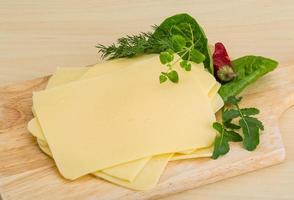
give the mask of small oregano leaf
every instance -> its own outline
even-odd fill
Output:
[[[187,71],[191,71],[191,65],[192,67],[191,63],[186,60],[182,60],[180,63],[180,66]]]
[[[160,55],[160,61],[162,64],[166,64],[171,62],[172,60],[173,62],[174,56],[174,55],[166,51],[165,52],[161,52]]]
[[[173,70],[167,73],[167,75],[168,79],[174,83],[178,83],[179,79],[178,73],[174,70]]]
[[[159,79],[160,83],[164,83],[167,79],[168,78],[164,75],[162,73],[159,77]]]
[[[199,51],[193,48],[190,52],[190,60],[196,63],[202,63],[205,59],[205,55],[204,55]]]

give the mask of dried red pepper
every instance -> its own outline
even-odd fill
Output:
[[[215,49],[212,57],[213,59],[213,63],[214,67],[215,75],[219,81],[223,82],[227,82],[233,79],[236,75],[231,65],[231,61],[229,56],[224,45],[221,43],[219,42],[215,44]]]

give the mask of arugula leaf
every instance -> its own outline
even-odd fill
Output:
[[[249,117],[245,116],[244,118],[240,119],[239,123],[242,129],[244,138],[243,143],[244,146],[246,150],[252,151],[256,148],[259,143],[259,127],[251,120],[246,119]]]
[[[228,110],[224,110],[222,114],[222,118],[224,122],[230,121],[235,118],[239,117],[240,115],[239,111],[235,109],[226,109]]]
[[[248,116],[245,116],[246,120],[250,122],[249,123],[253,124],[259,128],[260,130],[264,130],[264,126],[262,122],[256,118]]]
[[[237,98],[236,96],[230,96],[226,99],[225,103],[228,104],[237,105],[242,99],[242,97]]]
[[[194,35],[193,42],[195,44],[194,49],[198,50],[202,54],[203,54],[205,59],[203,62],[205,67],[209,72],[213,74],[213,66],[210,51],[208,47],[208,41],[206,36],[203,30],[193,17],[185,13],[181,14],[177,14],[166,19],[157,27],[152,35],[152,40],[157,40],[155,41],[162,40],[161,45],[155,45],[147,51],[154,53],[158,53],[165,50],[164,48],[167,48],[168,44],[167,40],[174,34],[183,36],[185,38],[191,38],[191,34],[188,27],[188,23],[191,26],[193,35]],[[191,46],[188,41],[185,46]],[[166,46],[162,48],[164,42]],[[204,58],[202,57],[200,60]]]
[[[247,116],[260,114],[259,113],[260,111],[256,108],[242,108],[244,109],[240,109],[240,111],[243,115]]]
[[[229,109],[222,109],[222,124],[217,122],[213,123],[213,128],[218,131],[220,135],[216,137],[215,142],[215,147],[212,159],[215,159],[222,155],[226,154],[229,150],[228,145],[228,141],[237,142],[243,141],[243,145],[246,150],[252,151],[256,148],[259,143],[260,131],[265,129],[261,121],[251,115],[255,115],[259,114],[259,110],[256,108],[240,108],[239,103],[242,99],[234,96],[229,96],[227,99],[227,106],[228,104],[232,107]],[[243,137],[238,133],[233,130],[242,129]],[[232,123],[233,119],[238,119],[239,124]]]
[[[214,123],[213,124],[213,128],[219,132],[219,134],[220,135],[216,136],[214,144],[214,149],[212,157],[212,159],[217,159],[219,156],[224,155],[229,152],[230,148],[229,145],[229,141],[227,137],[225,137],[224,130],[221,124],[217,122],[216,122]]]
[[[230,150],[229,143],[229,141],[235,142],[239,142],[242,141],[242,137],[236,132],[234,131],[230,131],[224,128],[223,125],[217,122],[213,123],[213,128],[218,131],[219,135],[216,137],[214,145],[214,149],[212,157],[213,159],[217,159],[219,156],[224,155]]]
[[[229,145],[228,141],[229,142],[227,138],[222,134],[218,136],[215,139],[214,146],[214,150],[212,155],[212,159],[217,159],[219,156],[224,155],[229,152],[230,148]]]
[[[223,125],[227,128],[232,130],[236,130],[242,128],[240,126],[235,124],[230,121],[232,120],[223,122]]]
[[[225,102],[228,98],[230,96],[234,96],[240,93],[246,87],[261,77],[269,72],[274,70],[278,65],[278,62],[274,60],[267,58],[259,56],[245,56],[232,61],[231,62],[231,63],[235,73],[237,73],[237,77],[234,78],[231,82],[225,83],[220,87],[219,93]]]
[[[227,137],[229,141],[235,142],[239,142],[243,140],[243,138],[239,135],[240,134],[234,131],[229,131],[225,130],[227,131],[224,133],[226,133],[226,137]]]

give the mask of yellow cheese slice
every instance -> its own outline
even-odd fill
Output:
[[[118,178],[130,181],[132,181],[145,164],[149,161],[149,158],[144,158],[146,159],[141,159],[137,161],[127,162],[129,163],[119,165],[119,166],[108,168],[110,169],[104,169],[103,172],[110,175],[110,176],[114,176]],[[50,88],[73,81],[80,78],[88,69],[89,68],[59,68],[49,81],[47,87]],[[41,129],[36,118],[34,118],[29,122],[28,127],[28,128],[33,135],[40,139],[44,141],[45,139]],[[183,153],[190,154],[194,152],[195,152],[194,148],[193,150],[188,150]],[[103,69],[101,66],[97,65],[93,68],[95,68],[96,73],[98,73],[97,68]],[[213,108],[218,107],[218,103],[214,103],[216,104],[213,104]],[[193,156],[195,157],[202,156],[194,153]],[[215,95],[215,94],[210,92],[210,95]],[[94,77],[95,73],[91,73]],[[190,157],[192,156],[191,154]],[[95,176],[95,171],[94,174]]]
[[[147,190],[151,189],[155,187],[168,162],[172,156],[174,154],[165,154],[161,155],[153,156],[152,158],[144,167],[138,174],[135,179],[131,182],[122,180],[105,173],[101,172],[95,174],[95,175],[108,181],[124,187],[136,190]],[[48,146],[41,141],[37,140],[41,150],[46,154],[52,158],[52,154]]]
[[[224,106],[224,102],[220,95],[218,94],[217,94],[213,97],[215,98],[212,98],[211,104],[213,105],[212,107],[214,112],[216,113],[217,112]]]
[[[171,157],[170,161],[174,161],[186,159],[199,158],[210,157],[212,156],[213,148],[214,147],[207,147],[209,148],[204,148],[196,150],[195,150],[189,154],[182,154],[178,153],[174,154],[172,158]]]
[[[58,70],[59,74],[56,75],[58,76],[52,76],[51,82],[50,80],[48,86],[50,89],[51,85],[50,83],[56,82],[56,84],[61,84],[66,83],[66,79],[68,81],[73,81],[73,80],[78,78],[81,74],[86,71],[85,69],[81,68],[82,69],[74,68],[63,68],[65,69],[60,69]],[[98,65],[89,69],[95,69],[96,67],[96,73],[98,73],[102,69],[103,71],[103,67],[102,67]],[[92,74],[93,76],[98,74],[92,73]],[[114,167],[114,169],[119,169],[116,167]],[[55,84],[53,85],[52,83],[52,87],[56,85]],[[36,131],[35,131],[31,131],[35,133]],[[104,72],[108,72],[106,71],[104,70]],[[59,76],[58,75],[62,75],[63,76]],[[194,151],[196,150],[192,150],[192,152]],[[97,70],[98,68],[99,70],[99,71]],[[71,71],[75,70],[74,71],[74,72]],[[60,73],[61,71],[63,73]],[[37,131],[37,132],[41,132],[39,131]],[[109,67],[108,65],[107,67]],[[127,166],[126,164],[125,166]],[[110,169],[112,169],[111,167]],[[121,169],[123,169],[122,167]],[[53,78],[54,77],[54,80]]]
[[[54,79],[50,79],[53,80],[54,80],[53,82],[52,80],[52,84],[54,81],[57,82],[59,84],[63,84],[65,80],[72,81],[75,79],[79,78],[77,77],[75,78],[74,76],[79,76],[78,70],[82,70],[83,69],[73,68],[74,69],[70,68],[67,68],[63,69],[59,69],[58,72],[69,73],[73,70],[77,71],[72,73],[74,75],[68,76],[70,75],[66,74],[62,77],[62,76],[55,76]],[[203,155],[195,155],[195,154],[194,152],[193,156],[201,157]],[[104,69],[102,68],[98,65],[99,66],[96,66],[92,69],[97,68]],[[49,83],[48,87],[52,87],[51,86]],[[97,75],[94,73],[92,73],[92,75]],[[192,150],[191,154],[193,151],[196,152],[194,151],[196,150]],[[49,82],[50,84],[51,82],[50,80]],[[97,69],[96,72],[98,73]],[[62,75],[62,73],[60,74]],[[125,166],[127,166],[126,164]],[[130,169],[129,167],[128,169]]]
[[[135,178],[133,182],[129,182],[120,180],[103,173],[99,174],[99,178],[100,177],[113,183],[129,188],[136,190],[148,190],[154,188],[158,182],[160,177],[173,154],[162,154],[164,155],[153,156],[151,160],[144,167],[140,173],[139,172],[136,178]]]
[[[72,83],[44,91],[34,93],[33,100],[36,112],[58,168],[63,176],[69,179],[74,179],[91,172],[129,161],[152,155],[179,151],[192,148],[200,148],[210,146],[214,141],[215,133],[210,126],[215,119],[207,96],[201,90],[198,79],[193,74],[194,69],[189,73],[182,73],[181,68],[177,66],[180,76],[180,84],[167,83],[163,84],[158,83],[158,74],[166,68],[159,63],[152,62],[140,63],[137,68],[132,67],[110,75]],[[171,126],[166,126],[167,122]]]
[[[147,157],[143,158],[137,160],[125,163],[105,169],[104,168],[103,172],[113,177],[116,177],[128,181],[132,181],[141,170],[144,166],[152,157]],[[82,68],[59,68],[51,78],[48,82],[47,88],[51,88],[74,81],[80,78],[88,69],[84,67]],[[47,143],[42,130],[40,126],[37,118],[33,118],[28,124],[28,130],[36,137],[40,140],[47,145]],[[115,63],[112,61],[107,63],[104,68],[99,66],[100,64],[95,65],[94,69],[98,68],[101,69],[103,73],[107,73],[112,71],[108,71],[110,66],[114,66],[114,65],[109,65],[109,63]],[[128,60],[122,63],[130,63],[130,64],[134,63],[134,60],[128,59],[119,59],[122,60]],[[92,173],[96,176],[95,172]],[[116,66],[120,65],[115,65]]]
[[[126,185],[123,184],[127,184],[120,180],[116,180],[112,182],[117,182],[119,184],[123,186],[128,187],[135,189],[137,188],[138,190],[141,187],[145,188],[141,185],[145,185],[148,189],[148,181],[143,182],[138,181],[134,182],[137,184],[133,184],[127,183],[128,184]],[[115,178],[106,174],[103,175],[103,173],[99,173],[97,174],[99,177],[99,174],[105,178],[111,181],[111,180],[115,179]],[[153,178],[146,179],[149,180],[155,180],[161,175],[157,175],[156,177],[156,172],[155,174],[152,174],[151,174],[146,177],[152,177],[152,175],[153,175]],[[156,183],[149,182],[149,185],[155,185]],[[203,155],[201,156],[201,154],[196,155],[199,157],[204,157],[203,156]],[[163,156],[162,159],[165,160],[166,160],[166,156]],[[154,162],[157,160],[151,160],[151,165],[152,167],[152,162]],[[162,166],[156,165],[160,168]],[[146,180],[144,179],[137,179],[140,180]],[[195,153],[193,155],[195,158]],[[43,151],[45,151],[44,149],[43,147]],[[69,69],[64,70],[66,71]],[[76,68],[74,69],[75,71],[76,69]],[[70,71],[70,70],[68,71],[69,73]],[[40,143],[39,140],[38,143]],[[147,183],[147,187],[146,185]],[[48,152],[47,153],[48,155]]]

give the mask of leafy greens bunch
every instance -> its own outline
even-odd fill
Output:
[[[227,99],[226,104],[230,108],[223,109],[222,114],[222,123],[216,122],[213,124],[213,128],[218,131],[219,135],[216,137],[214,145],[214,151],[212,157],[213,159],[217,159],[219,156],[224,155],[230,150],[229,142],[238,142],[243,141],[243,145],[246,150],[251,151],[255,150],[259,142],[260,131],[264,130],[264,127],[261,121],[252,116],[259,114],[259,110],[256,108],[240,108],[239,104],[242,98],[236,98],[235,96],[231,96]],[[242,137],[238,132],[239,129],[241,129]]]
[[[159,79],[161,84],[168,79],[176,84],[179,80],[178,73],[173,69],[173,65],[178,62],[180,62],[180,66],[187,71],[191,71],[191,63],[189,62],[203,63],[206,69],[213,74],[213,68],[210,50],[208,47],[208,41],[203,31],[203,30],[193,17],[187,14],[179,14],[168,18],[162,22],[159,26],[153,26],[155,32],[151,33],[143,33],[136,35],[123,37],[118,39],[117,44],[113,44],[109,46],[99,44],[96,46],[102,54],[102,57],[112,59],[126,57],[132,57],[137,55],[155,53],[160,54],[160,59],[161,63],[167,66],[167,70],[161,73]],[[180,58],[174,61],[174,54],[178,54]]]
[[[217,72],[214,69],[211,53],[208,47],[208,40],[202,28],[193,17],[185,13],[172,16],[166,19],[158,26],[153,26],[154,32],[141,33],[137,35],[123,37],[118,39],[116,44],[108,46],[100,44],[96,45],[103,58],[112,59],[137,56],[138,55],[155,53],[159,54],[160,62],[168,68],[159,75],[160,84],[169,80],[174,83],[179,83],[179,78],[178,73],[173,67],[177,62],[186,71],[191,71],[191,62],[202,63],[207,71],[216,77]],[[251,151],[255,149],[259,143],[259,139],[260,131],[264,129],[262,122],[253,116],[258,114],[259,110],[255,108],[240,108],[239,103],[242,99],[234,97],[241,92],[250,84],[277,67],[278,62],[265,57],[249,55],[230,61],[230,65],[235,76],[227,82],[222,82],[221,88],[218,92],[228,107],[230,107],[222,110],[222,123],[216,122],[212,125],[219,133],[215,140],[214,149],[212,158],[215,159],[229,151],[229,142],[242,142],[245,149]]]

